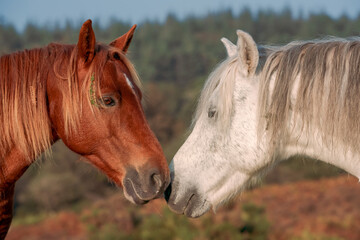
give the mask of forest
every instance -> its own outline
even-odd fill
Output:
[[[259,45],[282,45],[295,40],[321,39],[329,36],[346,37],[358,36],[360,32],[360,13],[355,19],[344,15],[338,18],[333,18],[324,13],[311,14],[305,17],[300,14],[296,15],[288,9],[278,12],[267,10],[254,13],[246,8],[237,11],[227,10],[209,14],[203,17],[189,16],[181,20],[174,14],[169,14],[164,22],[147,21],[138,24],[128,55],[138,72],[143,85],[144,98],[143,105],[149,124],[161,143],[169,162],[188,134],[193,116],[201,89],[209,74],[227,55],[220,38],[225,37],[235,42],[237,38],[235,30],[240,29],[249,33]],[[121,190],[116,187],[98,170],[82,161],[80,157],[69,150],[59,141],[53,146],[51,159],[45,161],[40,157],[17,183],[16,192],[14,226],[19,226],[37,223],[64,210],[79,213],[92,204],[110,199],[114,202]],[[271,226],[265,215],[263,207],[250,202],[240,207],[227,206],[226,209],[239,208],[239,222],[219,225],[216,229],[210,227],[215,220],[212,216],[208,216],[196,223],[174,215],[162,205],[158,213],[145,218],[139,213],[141,207],[136,207],[119,200],[119,204],[125,204],[133,224],[130,229],[120,230],[122,223],[112,222],[107,225],[94,223],[88,224],[85,232],[94,239],[267,239]],[[0,15],[0,55],[6,54],[27,49],[45,46],[52,42],[76,44],[82,22],[75,23],[69,21],[62,25],[58,24],[41,26],[29,22],[23,31],[17,31],[14,26],[8,23]],[[279,165],[263,179],[262,185],[279,184],[338,176],[344,174],[340,169],[308,159],[296,158]],[[100,26],[94,18],[93,25],[97,41],[106,43],[110,42],[130,29],[131,24],[114,19],[106,26]],[[300,233],[299,237],[294,239],[348,239],[346,238],[318,238],[306,231]],[[170,232],[162,232],[156,237],[151,234],[151,229],[158,227],[168,228]],[[89,218],[100,210],[93,206],[93,212],[83,215],[83,223]],[[179,225],[183,226],[183,231],[173,229]],[[195,233],[195,228],[202,229],[200,233]],[[112,217],[107,218],[100,214],[105,222]],[[135,236],[129,233],[137,228]],[[106,204],[98,204],[102,208],[107,208]]]

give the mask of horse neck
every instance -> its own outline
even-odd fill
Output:
[[[286,139],[279,153],[278,159],[280,160],[287,159],[293,156],[300,155],[325,162],[333,165],[344,170],[349,173],[359,178],[360,178],[360,170],[359,163],[360,165],[359,156],[360,157],[359,153],[352,150],[348,147],[340,143],[340,141],[333,140],[333,143],[325,143],[322,138],[323,134],[316,129],[310,126],[309,130],[304,132],[303,129],[297,128],[292,129]]]
[[[358,41],[341,41],[315,43],[291,44],[269,56],[262,71],[260,96],[261,98],[260,124],[259,132],[266,136],[269,150],[274,147],[275,151],[268,151],[278,159],[285,159],[294,155],[305,155],[337,166],[358,177],[360,176],[358,147],[360,140],[359,134],[360,128],[358,123],[360,116],[358,109],[359,104],[358,91],[358,78],[360,74],[358,66],[358,60],[360,52],[360,45]]]
[[[360,178],[360,170],[359,166],[360,162],[360,154],[352,150],[335,139],[334,138],[332,143],[324,142],[323,138],[324,134],[314,126],[308,126],[306,132],[301,124],[297,125],[293,124],[296,122],[301,123],[298,119],[292,119],[290,124],[286,129],[286,134],[282,135],[281,144],[274,150],[269,147],[268,139],[265,138],[263,134],[259,134],[257,139],[259,148],[258,155],[259,155],[258,160],[253,162],[259,161],[257,165],[260,166],[269,166],[274,163],[289,159],[294,156],[303,156],[322,161],[340,168],[357,177]],[[255,84],[256,96],[253,102],[259,107],[258,97],[259,95],[259,85]],[[258,128],[259,121],[261,116],[258,116],[256,123]],[[259,114],[259,109],[256,110]]]

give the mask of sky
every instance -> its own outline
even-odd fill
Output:
[[[0,22],[14,25],[18,31],[22,31],[28,22],[42,26],[46,25],[51,27],[57,23],[61,26],[67,21],[77,24],[83,22],[87,19],[91,19],[98,22],[102,26],[106,26],[112,18],[124,21],[133,24],[140,24],[146,20],[155,21],[163,21],[170,12],[180,19],[190,16],[202,16],[222,10],[231,9],[235,15],[246,7],[255,13],[259,10],[266,10],[270,9],[277,12],[281,11],[286,7],[291,9],[296,17],[301,11],[304,17],[308,16],[311,13],[326,13],[336,19],[344,13],[353,18],[359,16],[360,12],[360,0],[252,0],[150,0],[55,0],[0,0]]]

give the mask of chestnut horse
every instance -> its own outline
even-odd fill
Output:
[[[78,43],[74,45],[51,44],[44,48],[27,50],[0,57],[0,223],[0,240],[5,237],[11,222],[14,189],[15,183],[40,154],[45,151],[55,142],[60,139],[73,151],[81,155],[88,161],[104,172],[110,179],[123,188],[125,197],[133,203],[143,204],[162,195],[169,182],[169,170],[160,144],[148,125],[141,104],[142,95],[138,86],[140,82],[133,66],[125,55],[133,36],[136,24],[125,34],[108,45],[96,43],[91,20],[87,20],[81,27]]]

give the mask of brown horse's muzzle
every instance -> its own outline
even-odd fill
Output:
[[[160,169],[153,167],[148,168],[144,167],[137,170],[131,167],[126,169],[126,174],[123,180],[124,196],[130,201],[136,204],[144,204],[153,199],[155,199],[163,196],[163,194],[169,183],[169,177],[167,173],[163,173]]]

